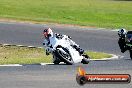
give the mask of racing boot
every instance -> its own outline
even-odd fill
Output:
[[[79,47],[75,45],[72,46],[80,53],[81,56],[84,52],[84,50]]]

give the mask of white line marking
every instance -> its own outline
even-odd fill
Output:
[[[107,58],[97,59],[90,59],[90,61],[94,61],[99,60],[99,61],[103,60],[101,61],[106,60],[111,60],[118,59],[120,57],[118,56],[113,54],[109,54],[113,56],[111,58]]]
[[[6,64],[4,65],[0,65],[1,66],[23,66],[19,64]]]
[[[54,63],[40,63],[40,65],[54,65]],[[66,64],[64,62],[60,62],[59,64]]]
[[[26,47],[33,48],[37,48],[34,46],[28,46]]]
[[[3,44],[3,46],[9,46],[11,44]]]
[[[44,47],[38,47],[36,48],[40,48],[40,49]]]
[[[17,45],[15,46],[22,47],[26,47],[23,45]]]
[[[55,64],[53,63],[40,63],[40,65],[44,65],[51,64]]]

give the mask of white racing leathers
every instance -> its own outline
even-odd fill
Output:
[[[47,40],[45,39],[43,43],[43,44],[45,48],[47,53],[51,53],[52,55],[52,53],[56,48],[59,44],[60,45],[65,48],[68,48],[68,52],[69,51],[73,61],[73,63],[78,63],[82,61],[83,57],[83,56],[80,55],[78,51],[71,46],[72,45],[80,46],[78,45],[67,36],[66,35],[62,35],[62,37],[60,38],[55,37],[57,36],[50,37],[49,40]],[[53,63],[56,59],[57,58],[53,58]]]

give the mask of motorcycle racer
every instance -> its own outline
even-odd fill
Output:
[[[126,37],[127,33],[126,29],[122,28],[121,29],[120,28],[118,32],[119,38],[118,43],[122,53],[123,53],[127,50],[126,43]]]
[[[73,42],[70,36],[58,34],[56,33],[54,34],[51,28],[46,28],[48,29],[44,29],[43,34],[44,38],[45,38],[43,42],[43,44],[45,47],[46,51],[46,55],[49,55],[50,52],[51,54],[53,50],[53,46],[49,43],[54,42],[55,37],[54,39],[55,36],[57,39],[62,39],[63,38],[68,39],[69,42],[71,46],[72,46],[81,54],[85,53],[84,52],[84,50],[79,47],[81,46],[77,45],[74,41]]]

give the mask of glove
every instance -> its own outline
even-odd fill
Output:
[[[46,49],[46,55],[49,55],[49,53],[52,53],[53,49],[48,47]]]
[[[56,35],[56,38],[61,39],[64,37],[60,34],[56,34],[58,33],[54,34]]]
[[[46,50],[46,55],[49,55],[50,51],[48,47]]]
[[[46,45],[44,42],[43,45]]]

